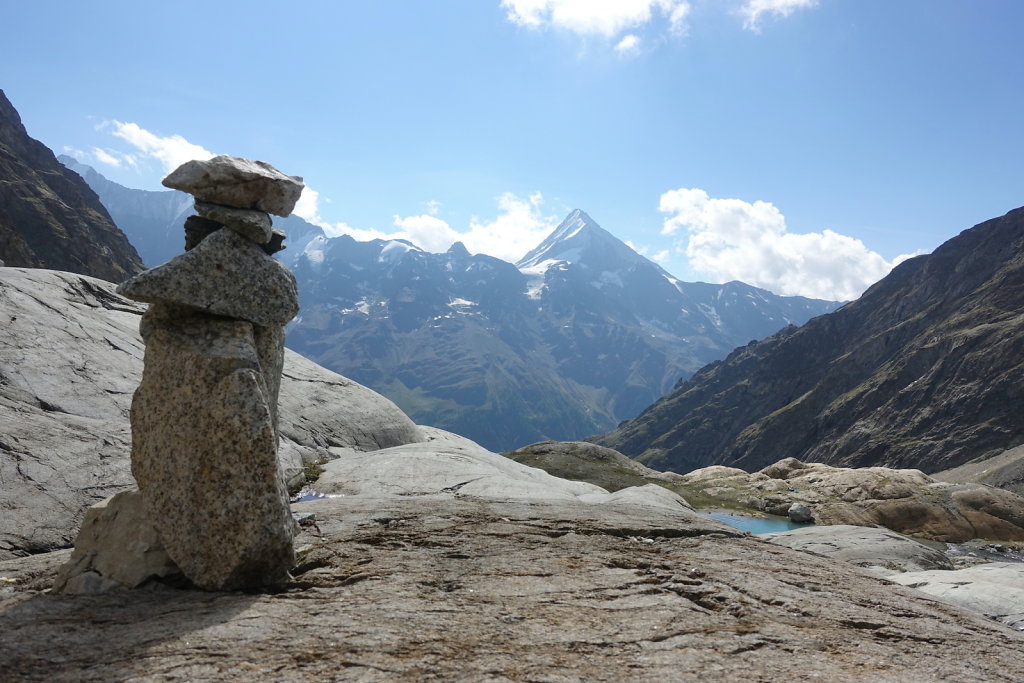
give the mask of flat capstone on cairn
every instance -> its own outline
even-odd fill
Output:
[[[150,304],[139,325],[145,345],[144,373],[131,405],[132,469],[139,490],[123,492],[87,512],[72,557],[62,569],[54,588],[58,592],[98,592],[120,587],[137,587],[156,578],[212,590],[253,590],[282,585],[294,563],[293,536],[295,527],[278,461],[277,405],[284,354],[284,326],[299,312],[295,276],[270,255],[283,248],[284,233],[273,228],[269,214],[288,216],[304,188],[301,178],[284,175],[267,163],[220,155],[210,160],[186,162],[163,180],[165,186],[193,194],[197,214],[185,220],[185,253],[122,283],[116,290],[125,297]]]

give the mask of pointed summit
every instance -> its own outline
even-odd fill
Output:
[[[584,211],[577,209],[568,215],[552,233],[537,247],[524,256],[516,265],[519,269],[534,268],[547,261],[562,261],[601,270],[614,270],[640,262],[654,265],[623,242],[600,226]]]

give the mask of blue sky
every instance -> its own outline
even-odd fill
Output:
[[[403,236],[435,252],[462,238],[470,250],[515,259],[534,246],[568,212],[577,207],[683,280],[741,280],[787,294],[851,299],[906,254],[927,252],[965,228],[1024,204],[1024,47],[1024,3],[1019,0],[329,0],[168,2],[4,2],[0,83],[33,136],[127,186],[155,190],[170,167],[190,157],[223,153],[266,160],[287,173],[304,176],[309,189],[300,212],[335,232],[360,237]]]

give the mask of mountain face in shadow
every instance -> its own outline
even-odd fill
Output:
[[[1024,442],[1024,420],[1021,409],[1024,392],[1024,211],[1024,207],[965,231],[930,254],[906,260],[854,302],[799,327],[791,326],[769,338],[737,349],[723,361],[710,364],[638,416],[593,441],[633,456],[651,467],[682,472],[713,464],[730,465],[753,471],[786,457],[853,467],[876,465],[937,471],[1001,452]]]
[[[113,282],[120,282],[143,268],[137,252],[111,219],[96,194],[80,176],[64,167],[46,146],[29,136],[17,111],[0,90],[0,262],[9,267],[30,267],[54,269],[92,276]]]

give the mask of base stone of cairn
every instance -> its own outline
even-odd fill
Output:
[[[126,281],[117,290],[125,297],[152,304],[139,323],[145,346],[143,377],[132,402],[132,471],[140,488],[131,498],[106,500],[107,513],[89,511],[71,560],[63,569],[55,591],[88,592],[140,585],[139,572],[151,578],[171,575],[174,567],[193,585],[210,590],[260,589],[284,583],[294,562],[293,535],[295,527],[278,461],[277,405],[284,355],[284,326],[298,311],[297,286],[291,273],[268,254],[279,249],[283,233],[270,229],[269,212],[287,216],[302,190],[301,179],[285,176],[265,163],[221,156],[208,161],[190,161],[168,176],[163,184],[195,194],[200,217],[186,220],[186,253]],[[135,506],[121,518],[134,517],[152,529],[168,562],[151,574],[140,553],[112,553],[125,527],[109,521],[127,501]]]

